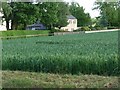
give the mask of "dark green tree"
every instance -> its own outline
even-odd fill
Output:
[[[119,24],[118,20],[120,19],[119,16],[119,3],[117,2],[110,2],[104,1],[106,2],[95,2],[95,6],[96,5],[94,9],[99,9],[100,10],[101,18],[101,19],[105,18],[105,20],[107,20],[109,26],[117,26],[115,27],[119,26]]]
[[[67,20],[67,16],[69,13],[69,8],[67,3],[63,2],[59,2],[58,5],[58,10],[57,14],[58,22],[54,25],[60,29],[62,27],[66,26],[68,24]]]
[[[89,14],[90,13],[85,13],[85,11],[83,7],[81,7],[78,3],[72,2],[70,6],[69,5],[69,10],[72,15],[76,17],[78,21],[78,25],[79,27],[82,26],[89,25],[91,22],[91,18]]]
[[[13,7],[12,14],[12,18],[11,16],[12,24],[12,29],[16,30],[16,28],[17,30],[20,25],[23,27],[20,29],[25,29],[27,25],[31,24],[35,22],[37,18],[37,14],[40,14],[38,12],[38,8],[35,6],[37,5],[35,5],[30,2],[12,2],[11,5],[12,9]]]
[[[48,2],[44,2],[41,4],[40,2],[39,6],[41,11],[40,13],[42,13],[42,16],[40,18],[42,23],[43,23],[49,28],[47,29],[52,29],[54,27],[53,24],[58,22],[57,13],[57,3]]]
[[[68,12],[69,11],[68,6],[66,3],[62,2],[45,2],[41,3],[38,3],[39,8],[41,16],[40,18],[39,16],[40,21],[45,24],[48,28],[49,29],[51,29],[55,27],[61,28],[60,27],[68,25],[67,24],[67,17],[66,16]]]

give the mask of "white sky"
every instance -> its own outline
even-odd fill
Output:
[[[96,17],[100,15],[98,10],[92,10],[93,7],[94,9],[94,2],[97,0],[64,0],[67,2],[77,2],[81,5],[79,6],[83,6],[85,10],[85,12],[91,13],[90,14],[90,15],[92,18]]]

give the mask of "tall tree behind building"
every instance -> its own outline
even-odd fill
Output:
[[[90,13],[85,13],[85,12],[84,8],[79,5],[78,3],[72,2],[70,6],[69,5],[69,10],[71,14],[77,18],[78,22],[78,26],[80,27],[81,26],[85,26],[90,24],[91,22],[91,18],[89,14]]]

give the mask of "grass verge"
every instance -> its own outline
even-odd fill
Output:
[[[39,34],[43,35],[41,34],[48,35],[49,34],[49,30],[11,30],[7,31],[1,31],[0,37],[4,37],[15,36],[22,36],[25,35],[23,36],[28,35],[35,35]]]
[[[117,88],[118,86],[118,77],[113,76],[109,77],[94,75],[79,75],[59,74],[42,73],[27,72],[15,71],[3,71],[2,74],[3,72],[2,78],[3,88]]]

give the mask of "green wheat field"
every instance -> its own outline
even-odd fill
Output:
[[[118,75],[120,70],[119,71],[118,64],[118,32],[106,32],[102,33],[82,34],[77,34],[58,36],[48,36],[38,37],[26,38],[3,40],[3,50],[2,48],[3,54],[2,69],[5,70],[16,70],[23,71],[40,72],[49,73],[68,74],[90,74],[110,76],[113,75]]]

